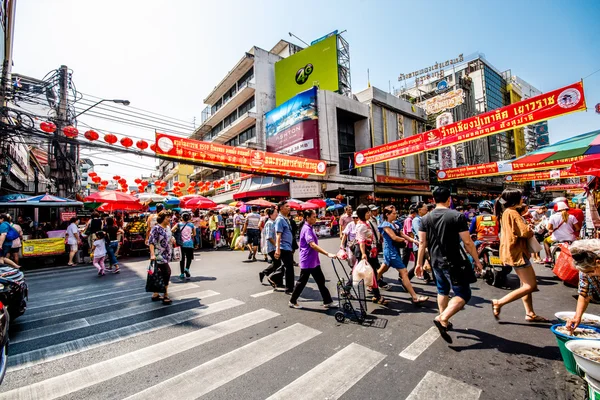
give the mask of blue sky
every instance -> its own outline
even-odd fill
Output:
[[[479,51],[500,71],[508,69],[544,92],[576,82],[600,68],[600,1],[548,1],[530,0],[493,2],[489,1],[308,1],[201,1],[115,0],[95,1],[56,0],[49,2],[22,0],[18,2],[15,38],[14,71],[39,78],[64,63],[73,69],[78,90],[104,98],[127,98],[133,106],[186,120],[200,119],[202,100],[253,44],[269,50],[280,39],[296,41],[287,34],[291,32],[308,42],[336,29],[348,31],[344,35],[350,45],[353,92],[367,87],[367,68],[370,72],[371,84],[385,90],[391,85],[398,87],[397,76],[462,54],[467,55]],[[584,80],[588,110],[555,119],[550,122],[551,142],[600,128],[600,114],[595,114],[594,105],[600,102],[600,72]],[[89,124],[117,132],[152,138],[152,129],[139,129],[82,117]],[[154,163],[144,159],[128,160],[133,166],[125,171],[129,179],[148,172]],[[107,174],[124,174],[122,166],[114,163],[127,161],[111,155],[101,155],[115,165],[103,167]]]

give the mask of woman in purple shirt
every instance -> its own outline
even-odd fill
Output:
[[[302,308],[297,302],[311,275],[316,283],[323,299],[323,304],[324,308],[334,308],[338,306],[333,303],[330,293],[325,284],[325,278],[320,266],[319,253],[323,254],[330,258],[336,258],[335,254],[329,253],[318,246],[318,239],[312,226],[316,223],[317,217],[314,210],[306,210],[304,213],[304,223],[300,234],[299,257],[301,272],[290,299],[289,308]]]

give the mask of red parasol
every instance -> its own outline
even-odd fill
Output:
[[[253,206],[264,207],[264,208],[268,207],[272,207],[276,205],[275,203],[270,202],[263,199],[257,199],[245,203],[246,206]]]
[[[127,202],[122,203],[116,202],[110,203],[104,203],[96,210],[104,212],[111,212],[116,210],[123,211],[140,211],[144,209],[144,205],[137,203],[138,204]]]
[[[593,158],[585,159],[576,162],[571,165],[569,172],[596,176],[600,177],[600,157],[595,157]]]
[[[217,204],[213,201],[203,196],[198,195],[189,199],[182,201],[182,207],[186,208],[197,209],[195,208],[202,209],[210,209],[215,208]]]
[[[301,205],[303,207],[300,209],[304,210],[308,210],[321,208],[318,204],[311,202],[306,202]]]
[[[118,191],[105,191],[101,192],[94,193],[84,199],[87,201],[90,201],[102,203],[118,203],[125,204],[123,203],[135,204],[139,204],[139,199],[132,195]]]
[[[290,207],[291,209],[298,210],[302,210],[303,208],[302,204],[299,203],[294,201],[288,200],[287,203]]]
[[[325,208],[327,207],[327,203],[324,200],[320,199],[310,199],[312,200],[308,200],[307,203],[313,203],[318,205],[318,208]]]

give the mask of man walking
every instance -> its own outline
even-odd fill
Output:
[[[277,271],[271,276],[271,280],[277,283],[282,281],[285,274],[285,293],[291,295],[294,288],[294,270],[293,249],[292,245],[293,239],[291,226],[288,219],[290,212],[290,207],[285,200],[278,204],[279,214],[275,221],[276,243],[276,247],[274,255],[274,260],[280,260],[281,265]]]
[[[249,251],[248,260],[256,261],[256,254],[260,244],[261,233],[259,228],[261,218],[259,213],[258,215],[258,207],[253,206],[250,213],[247,217],[245,223],[243,231],[243,235],[247,235],[248,239],[247,247]]]
[[[340,218],[339,223],[339,228],[340,240],[342,236],[342,234],[348,224],[353,221],[352,216],[352,206],[349,206],[349,205],[344,208],[345,212]]]
[[[480,272],[482,267],[477,255],[476,247],[470,237],[467,218],[462,213],[449,209],[450,203],[450,189],[443,187],[438,187],[433,192],[436,208],[422,219],[419,231],[419,248],[416,275],[421,276],[426,247],[429,252],[438,292],[437,300],[440,314],[433,321],[445,341],[452,344],[452,340],[447,331],[452,328],[450,318],[461,310],[471,297],[471,290],[468,278],[458,274],[459,266],[464,265],[466,257],[462,255],[461,239],[467,252],[472,256],[475,261],[476,270]],[[449,301],[450,288],[456,295]]]

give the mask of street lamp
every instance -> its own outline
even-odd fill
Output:
[[[126,106],[130,105],[130,101],[128,100],[114,99],[102,99],[86,109],[76,115],[75,118],[76,118],[86,112],[103,102],[108,101],[116,103],[125,105]]]

